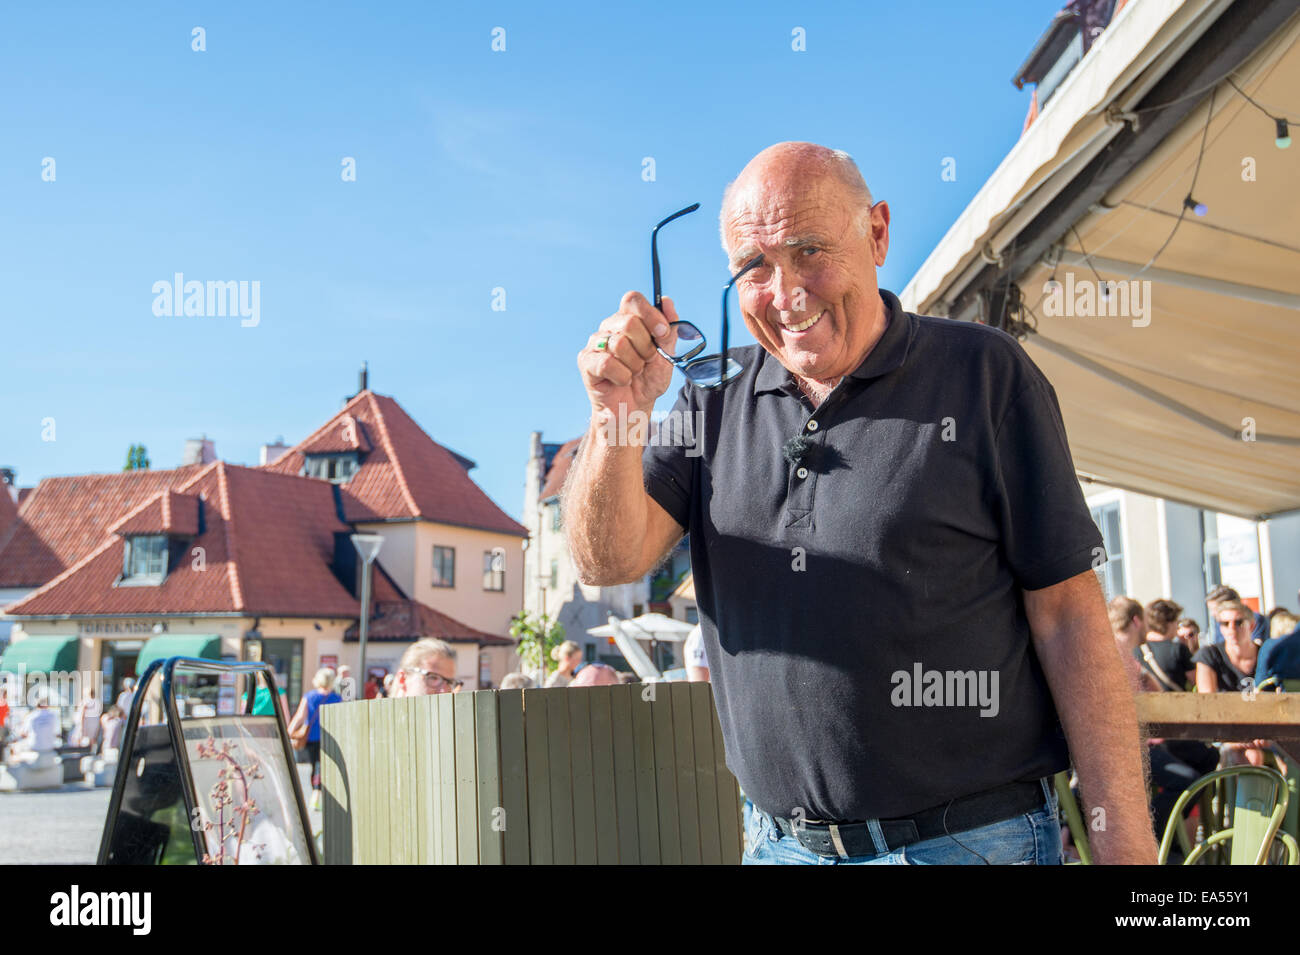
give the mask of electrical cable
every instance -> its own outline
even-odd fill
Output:
[[[1173,228],[1163,244],[1150,259],[1132,278],[1142,274],[1153,265],[1170,244],[1180,227],[1190,204],[1198,180],[1207,142],[1209,129],[1213,116],[1214,104],[1217,93],[1217,89],[1211,92],[1208,111],[1191,186]]]
[[[1250,96],[1236,84],[1236,82],[1229,76],[1227,81],[1244,99],[1273,121],[1282,120],[1291,125],[1300,125],[1300,120],[1294,119],[1284,116],[1274,115]]]

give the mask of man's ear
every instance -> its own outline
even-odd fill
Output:
[[[883,266],[886,258],[889,246],[889,236],[890,210],[886,201],[880,200],[871,207],[869,226],[873,243],[875,263],[877,267]]]

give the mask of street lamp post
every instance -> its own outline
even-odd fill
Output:
[[[361,612],[359,624],[359,641],[360,645],[359,678],[361,682],[361,690],[360,699],[364,699],[364,689],[367,678],[366,663],[366,650],[370,605],[372,565],[380,550],[383,542],[383,536],[372,534],[351,534],[351,540],[357,552],[364,562],[361,589]]]

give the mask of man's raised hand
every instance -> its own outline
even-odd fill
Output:
[[[675,344],[676,332],[667,323],[678,320],[675,307],[669,298],[663,297],[663,312],[657,309],[640,293],[632,291],[625,294],[616,313],[603,321],[578,356],[578,364],[595,416],[605,411],[625,415],[632,411],[650,412],[656,400],[666,392],[671,382],[673,365],[656,352],[656,342],[670,354]]]

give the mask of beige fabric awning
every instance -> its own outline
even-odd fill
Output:
[[[1063,237],[1057,265],[1035,265],[1017,281],[1035,330],[1024,347],[1053,383],[1060,400],[1076,467],[1083,478],[1253,519],[1300,509],[1300,141],[1285,150],[1275,146],[1275,123],[1224,80],[1215,90],[1212,118],[1207,100]],[[1230,78],[1273,116],[1300,117],[1300,17],[1295,17]],[[1088,315],[1085,285],[1096,290],[1097,280],[1126,282]],[[953,294],[954,285],[939,285],[910,304],[922,311]],[[1179,214],[1188,192],[1208,207],[1207,215]],[[1060,295],[1049,300],[1047,281],[1054,275],[1062,285]]]
[[[1132,293],[1125,316],[1049,315],[1043,288],[1054,270],[1044,265],[1028,273],[1019,284],[1039,323],[1024,345],[1058,390],[1077,469],[1108,483],[1251,518],[1300,508],[1300,146],[1277,148],[1274,123],[1226,83],[1216,91],[1213,116],[1205,133],[1209,104],[1192,113],[1176,133],[1105,200],[1113,211],[1089,215],[1068,236],[1065,259],[1054,271],[1062,289],[1055,303],[1063,306],[1073,279],[1075,306],[1088,304],[1079,282],[1126,281],[1106,310],[1120,312],[1125,291]],[[1300,46],[1293,37],[1240,88],[1275,115],[1300,115]],[[1209,211],[1201,218],[1189,209],[1155,264],[1142,271],[1170,235],[1189,190]],[[1205,149],[1194,191],[1192,185],[1204,132]]]

